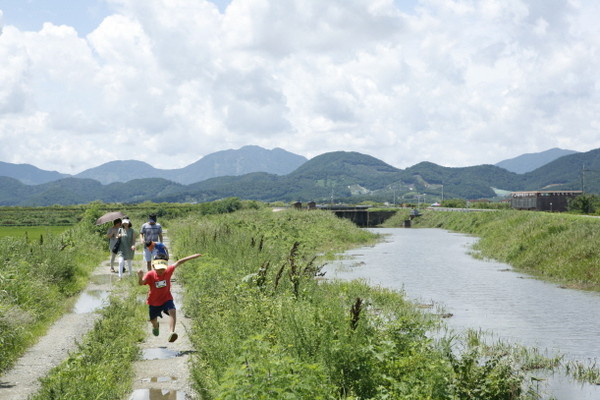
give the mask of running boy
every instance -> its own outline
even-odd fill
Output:
[[[149,318],[153,328],[152,331],[155,336],[159,336],[159,328],[158,317],[162,317],[162,313],[169,315],[170,319],[169,323],[170,331],[168,342],[174,342],[179,337],[175,331],[176,319],[176,311],[171,290],[171,277],[176,268],[187,261],[200,257],[202,254],[195,254],[183,258],[177,261],[173,265],[168,265],[168,261],[163,259],[155,259],[152,263],[153,269],[144,274],[143,270],[138,270],[138,279],[139,285],[149,285],[149,292],[147,300],[149,307]]]

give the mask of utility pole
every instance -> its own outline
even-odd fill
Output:
[[[587,169],[585,168],[585,164],[582,164],[581,175],[581,190],[583,195],[584,193],[584,176],[585,172],[595,171],[593,170]]]
[[[582,195],[584,192],[584,176],[585,166],[586,165],[582,164],[581,175],[581,187]]]

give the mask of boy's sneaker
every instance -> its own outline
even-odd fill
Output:
[[[171,332],[171,334],[169,336],[168,341],[172,343],[173,342],[177,340],[178,336],[179,335],[175,332]]]
[[[153,328],[152,331],[153,335],[155,336],[159,336],[159,328]]]

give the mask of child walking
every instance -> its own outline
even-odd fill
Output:
[[[176,310],[171,292],[171,277],[176,268],[180,265],[190,260],[200,257],[203,254],[194,254],[176,261],[173,265],[168,265],[168,261],[164,259],[157,259],[153,260],[152,265],[153,269],[144,273],[143,269],[138,271],[138,279],[139,285],[149,285],[149,292],[147,300],[149,307],[149,318],[153,328],[152,331],[155,336],[159,336],[159,328],[158,317],[162,317],[162,312],[170,317],[169,323],[170,333],[168,339],[169,342],[174,342],[179,337],[175,331],[176,319]]]

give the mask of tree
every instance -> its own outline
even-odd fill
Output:
[[[570,201],[568,207],[569,211],[585,214],[593,214],[597,208],[597,206],[600,200],[596,195],[587,194],[583,194],[578,196]]]

